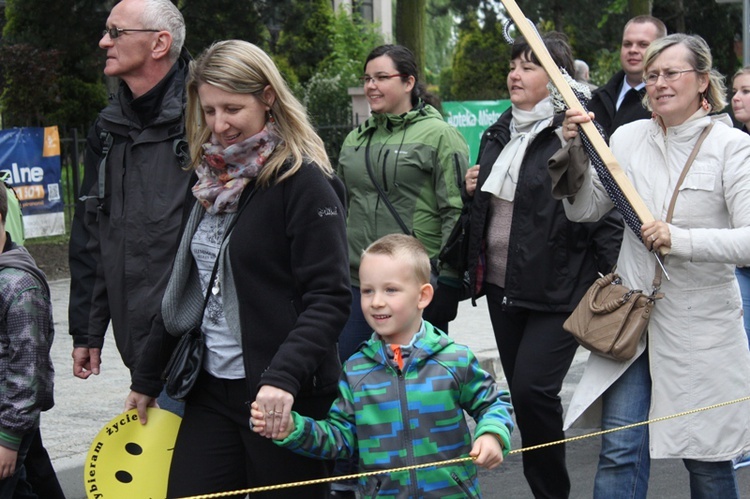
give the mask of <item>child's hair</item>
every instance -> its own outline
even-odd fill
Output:
[[[407,259],[412,266],[419,285],[425,284],[430,282],[431,268],[429,257],[425,248],[419,240],[412,236],[404,234],[390,234],[380,238],[371,244],[363,251],[362,256],[376,254],[389,256],[395,259],[400,258]]]

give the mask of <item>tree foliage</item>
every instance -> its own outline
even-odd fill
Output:
[[[267,50],[270,39],[270,35],[261,12],[270,12],[266,1],[204,0],[180,0],[177,4],[183,15],[187,28],[186,47],[195,57],[213,43],[220,40],[237,39],[248,41]]]
[[[502,33],[502,25],[497,22],[486,22],[482,28],[476,18],[469,18],[463,23],[459,33],[459,40],[450,75],[451,83],[449,96],[451,100],[493,100],[507,97],[507,91],[505,83],[505,76],[507,72],[510,51]],[[447,95],[441,95],[445,100]]]
[[[332,25],[331,50],[327,57],[321,62],[316,73],[305,85],[303,102],[325,144],[329,155],[335,163],[344,139],[351,128],[351,99],[348,93],[350,87],[360,86],[359,76],[363,73],[363,66],[365,58],[373,48],[383,43],[382,37],[375,27],[364,22],[357,13],[350,15],[342,9],[336,14]]]
[[[425,64],[425,30],[426,0],[397,0],[396,12],[395,15],[396,25],[395,36],[398,43],[407,47],[414,53],[420,73],[424,74]]]
[[[58,124],[64,126],[87,127],[106,102],[102,70],[105,53],[97,46],[112,0],[7,0],[0,61],[3,74],[1,105],[6,125]],[[270,53],[297,94],[306,100],[317,123],[323,123],[334,109],[349,109],[348,86],[354,86],[366,53],[381,42],[362,21],[332,13],[329,0],[172,0],[182,11],[187,23],[187,47],[195,56],[215,40],[235,38],[251,41]],[[498,0],[395,0],[396,40],[414,50],[429,84],[439,81],[442,99],[494,99],[504,96],[509,50],[501,34],[504,9]],[[741,4],[720,4],[708,0],[516,0],[526,15],[543,31],[554,29],[567,33],[576,56],[589,62],[594,81],[604,83],[619,66],[618,56],[623,24],[631,17],[648,9],[667,24],[670,32],[681,30],[702,35],[712,48],[716,66],[723,74],[732,74],[741,63],[734,49],[742,30]]]
[[[60,52],[55,50],[43,50],[26,43],[4,44],[0,49],[0,65],[3,69],[2,85],[4,89],[0,101],[4,111],[3,116],[4,126],[43,126],[51,124],[44,116],[51,108],[53,103],[59,100],[57,85],[60,78]],[[35,61],[29,65],[28,61]]]
[[[523,12],[541,31],[558,30],[568,35],[575,57],[586,60],[590,64],[593,81],[600,84],[607,81],[619,68],[619,52],[623,27],[629,18],[649,12],[664,21],[670,33],[680,31],[703,36],[711,47],[716,68],[724,74],[733,74],[740,62],[735,52],[735,40],[741,36],[741,4],[718,4],[713,0],[604,0],[598,3],[587,0],[517,0]],[[456,70],[467,63],[459,60],[467,57],[472,58],[475,70],[491,71],[492,62],[488,59],[483,65],[480,57],[472,56],[473,46],[482,54],[486,49],[478,39],[470,46],[460,46],[469,40],[461,40],[453,62],[453,74],[445,76],[453,78],[453,89],[459,89],[463,78]],[[475,12],[492,13],[485,0],[450,0],[450,6],[462,15],[462,26],[477,18]],[[477,95],[486,95],[485,84],[478,84]]]
[[[331,53],[332,43],[334,18],[330,0],[309,0],[292,2],[286,10],[281,32],[275,50],[276,54],[284,57],[294,69],[301,83],[307,82],[315,73],[319,65]]]
[[[101,2],[93,0],[7,0],[5,9],[6,23],[3,30],[2,69],[5,74],[2,97],[4,126],[62,125],[85,128],[106,103],[106,94],[101,75],[103,57],[97,57],[97,45],[107,14],[101,8]],[[88,100],[77,102],[79,95],[86,95]]]
[[[450,9],[450,0],[428,0],[427,9],[427,20],[425,34],[425,59],[424,78],[427,85],[438,84],[437,79],[443,69],[450,66],[455,47],[453,37],[455,20]]]

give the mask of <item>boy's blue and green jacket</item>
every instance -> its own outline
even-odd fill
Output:
[[[472,446],[472,437],[464,417],[464,410],[477,422],[475,438],[487,432],[496,435],[502,443],[504,455],[510,450],[510,435],[513,428],[508,391],[500,391],[489,373],[482,369],[473,353],[424,321],[423,334],[419,334],[407,358],[404,353],[404,367],[401,371],[394,362],[390,348],[376,334],[346,361],[339,385],[339,395],[330,410],[326,421],[316,421],[293,413],[295,430],[288,438],[277,443],[300,454],[323,459],[345,458],[359,449],[360,471],[383,470],[468,456]],[[365,497],[392,498],[459,498],[480,496],[476,467],[471,460],[455,464],[360,478],[360,486]]]

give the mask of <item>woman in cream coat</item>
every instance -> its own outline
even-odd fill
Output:
[[[750,137],[735,129],[726,115],[709,116],[710,110],[725,107],[723,77],[713,70],[709,48],[701,37],[675,34],[653,42],[646,54],[644,77],[648,90],[644,101],[655,117],[621,127],[611,138],[611,150],[656,220],[641,226],[642,241],[626,228],[617,268],[626,286],[650,292],[655,263],[651,250],[666,251],[665,265],[671,280],[663,280],[661,288],[664,298],[656,302],[647,333],[634,359],[621,363],[592,354],[566,416],[566,426],[601,426],[605,429],[705,407],[750,395],[750,356],[742,322],[742,305],[734,271],[735,264],[750,265]],[[739,497],[731,459],[750,448],[750,403],[744,402],[603,436],[593,497],[646,497],[651,458],[682,458],[690,474],[691,497]],[[565,201],[567,217],[577,221],[595,221],[613,207],[593,169],[585,169],[583,185],[572,203]],[[703,129],[714,123],[680,189],[671,224],[664,223],[669,202],[681,172]],[[591,119],[575,111],[568,111],[563,133],[567,140],[575,136],[575,124]]]

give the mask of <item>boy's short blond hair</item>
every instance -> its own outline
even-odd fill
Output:
[[[403,259],[408,261],[413,268],[417,280],[420,285],[430,283],[431,267],[430,260],[426,250],[422,243],[414,237],[404,234],[390,234],[380,238],[368,246],[362,253],[362,257],[371,254],[387,255],[395,259]]]

